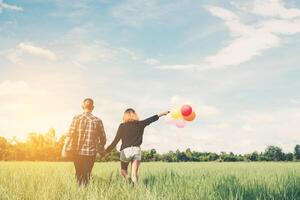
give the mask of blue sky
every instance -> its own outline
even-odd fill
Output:
[[[0,0],[0,135],[9,138],[16,136],[23,140],[29,132],[44,132],[53,126],[60,135],[66,132],[73,115],[81,112],[80,105],[83,98],[94,97],[96,104],[95,114],[102,118],[110,142],[113,138],[124,109],[131,107],[135,108],[143,118],[164,110],[168,110],[186,103],[192,104],[198,115],[198,119],[181,130],[169,125],[162,119],[146,129],[143,149],[155,148],[162,152],[170,150],[191,148],[202,151],[230,151],[240,153],[262,150],[269,144],[279,145],[289,152],[299,141],[300,104],[299,58],[300,42],[300,2],[295,0],[203,1],[190,0],[182,1],[177,0],[169,1],[147,0],[131,1],[90,0],[77,1],[40,0]]]

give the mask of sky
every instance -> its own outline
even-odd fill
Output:
[[[83,98],[90,97],[95,100],[94,114],[103,120],[109,144],[113,139],[125,108],[132,107],[139,113],[141,119],[166,110],[171,110],[184,104],[191,104],[197,115],[197,119],[182,129],[169,125],[164,118],[146,128],[142,148],[147,149],[156,148],[160,153],[178,149],[183,150],[188,148],[199,151],[246,153],[256,150],[263,151],[267,145],[278,145],[285,151],[293,151],[293,147],[300,142],[300,56],[300,2],[296,0],[244,0],[240,1],[200,0],[126,0],[122,1],[100,0],[0,0],[0,136],[10,139],[14,136],[23,141],[30,132],[44,133],[54,127],[58,136],[66,133],[74,115],[82,112],[81,105]]]

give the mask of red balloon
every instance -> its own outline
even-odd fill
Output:
[[[193,112],[188,116],[184,116],[184,120],[189,121],[189,122],[194,120],[196,117],[196,116],[195,112]]]
[[[193,111],[191,106],[187,105],[183,105],[181,109],[181,114],[184,116],[189,116],[192,112]]]

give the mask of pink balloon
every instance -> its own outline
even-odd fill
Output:
[[[189,105],[183,105],[181,108],[181,114],[184,116],[189,116],[192,112],[193,111],[191,106]]]
[[[176,120],[175,124],[176,126],[176,127],[180,128],[184,128],[186,123],[185,121],[181,120]]]

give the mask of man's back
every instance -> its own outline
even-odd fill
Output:
[[[87,98],[83,100],[82,108],[84,113],[74,117],[71,125],[70,130],[66,138],[65,143],[62,150],[62,156],[65,157],[71,156],[74,163],[76,174],[76,178],[79,185],[87,185],[89,181],[91,172],[93,168],[95,161],[97,152],[104,152],[104,146],[106,142],[106,138],[104,130],[102,121],[98,118],[92,115],[92,111],[94,110],[94,102],[92,98]]]
[[[98,117],[93,116],[91,112],[85,112],[82,114],[78,115],[74,117],[70,128],[69,135],[71,139],[71,148],[75,150],[79,155],[93,156],[97,154],[97,150],[102,146],[104,146],[106,142],[106,138],[105,133],[101,119],[97,118]]]

